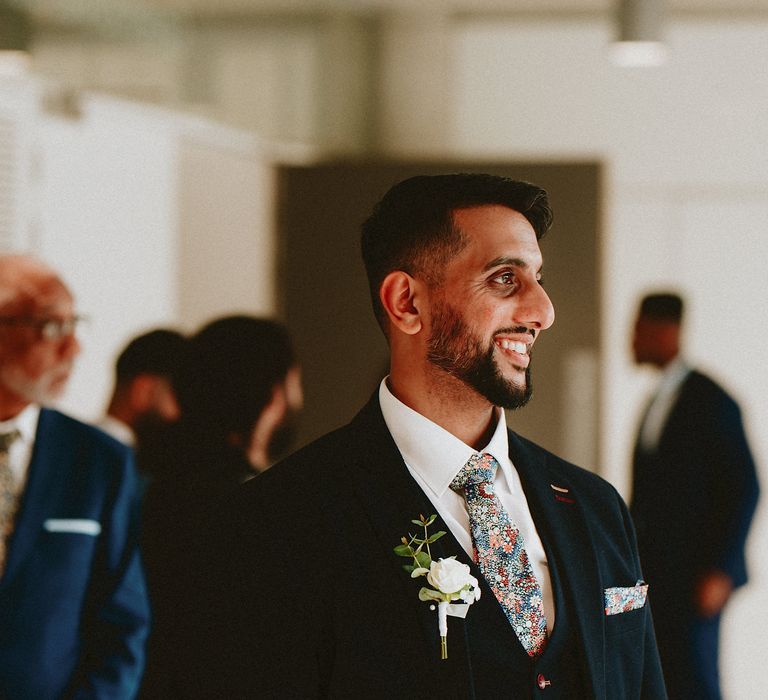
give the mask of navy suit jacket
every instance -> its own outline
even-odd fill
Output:
[[[717,569],[729,574],[736,588],[746,583],[745,542],[758,498],[758,485],[755,466],[747,441],[738,405],[720,386],[701,373],[693,370],[684,381],[663,428],[656,449],[648,452],[636,445],[634,454],[632,512],[635,521],[643,564],[650,576],[662,577],[663,606],[670,614],[675,611],[693,615],[693,591],[701,574]],[[656,613],[666,614],[660,605]]]
[[[412,580],[393,551],[403,535],[415,529],[410,520],[435,509],[409,473],[381,415],[376,394],[350,425],[318,440],[242,487],[214,544],[215,566],[206,568],[207,583],[205,608],[211,616],[200,637],[204,645],[196,667],[215,682],[205,690],[204,679],[198,686],[203,697],[312,697],[471,698],[477,696],[465,620],[449,618],[448,659],[441,661],[436,613],[417,598],[423,579]],[[627,613],[605,616],[604,589],[633,586],[642,577],[630,516],[618,493],[604,479],[567,463],[510,431],[510,455],[520,475],[533,517],[546,548],[555,554],[581,647],[582,674],[594,699],[666,698],[648,605]],[[433,544],[433,558],[455,555],[466,563],[471,563],[451,533]],[[483,586],[482,598],[468,609],[483,605],[502,620],[504,613],[473,564],[473,570]],[[432,531],[449,529],[437,518]]]
[[[121,699],[134,697],[142,671],[149,616],[146,592],[137,547],[136,477],[130,450],[100,431],[52,410],[42,409],[26,485],[10,543],[4,574],[0,580],[0,698],[11,700],[45,700],[57,698],[80,698]]]

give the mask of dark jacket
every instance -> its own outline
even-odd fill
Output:
[[[634,453],[632,513],[635,522],[643,565],[648,574],[663,579],[659,592],[664,597],[664,605],[690,611],[695,583],[703,573],[717,569],[729,574],[736,588],[746,583],[745,542],[757,502],[759,492],[755,466],[747,441],[738,405],[720,386],[701,373],[692,371],[684,381],[663,428],[656,449],[647,451],[637,446]]]
[[[206,539],[211,523],[244,480],[255,475],[241,451],[225,444],[211,444],[205,434],[190,434],[182,424],[168,431],[168,441],[163,452],[163,464],[156,462],[148,480],[142,511],[142,550],[153,617],[153,623],[148,645],[147,666],[140,695],[141,700],[180,699],[196,691],[188,689],[190,674],[189,639],[206,635],[206,630],[198,626],[201,620],[194,580],[208,564],[200,544]]]
[[[241,489],[226,522],[215,538],[206,594],[209,633],[197,666],[201,672],[202,697],[293,697],[470,698],[477,695],[466,620],[449,619],[449,659],[440,660],[436,613],[417,598],[421,581],[411,580],[392,550],[404,534],[415,529],[410,520],[435,511],[408,471],[384,423],[376,395],[351,424],[316,441]],[[632,586],[642,577],[629,513],[615,490],[600,478],[568,463],[510,432],[510,455],[520,475],[528,502],[545,547],[556,556],[580,645],[581,677],[587,679],[589,698],[665,698],[649,607],[609,617],[604,612],[604,589],[616,586]],[[500,621],[504,614],[484,581],[483,596],[469,609],[468,620],[480,607]],[[450,533],[434,544],[433,557],[456,555],[468,564],[461,547]],[[494,679],[495,686],[504,687],[504,677]],[[448,530],[438,519],[433,528]],[[508,697],[519,697],[508,686]]]

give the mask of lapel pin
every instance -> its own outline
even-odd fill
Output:
[[[557,501],[569,504],[574,504],[576,500],[563,494],[569,494],[569,489],[551,484],[550,485],[554,492],[554,496]]]

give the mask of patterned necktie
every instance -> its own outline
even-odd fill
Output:
[[[464,495],[467,504],[475,561],[501,606],[522,645],[531,657],[539,655],[544,649],[547,639],[546,619],[544,614],[541,588],[533,573],[525,548],[524,540],[518,529],[511,521],[494,490],[493,482],[498,463],[489,453],[473,455],[450,484],[453,490]]]
[[[16,482],[10,468],[9,449],[11,445],[21,434],[16,430],[9,433],[0,434],[0,575],[2,575],[6,560],[7,542],[12,532],[14,519],[18,505],[18,490]]]

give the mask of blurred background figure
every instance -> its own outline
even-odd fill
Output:
[[[181,363],[186,340],[180,332],[168,329],[156,329],[138,336],[129,342],[117,358],[115,369],[115,383],[106,413],[96,425],[117,439],[134,448],[138,469],[148,479],[156,469],[158,464],[162,465],[168,457],[167,453],[168,427],[179,418],[179,409],[173,386],[173,375]]]
[[[134,698],[138,688],[149,621],[146,593],[137,550],[135,480],[130,449],[99,431],[44,406],[62,394],[80,348],[74,332],[78,321],[72,295],[55,272],[32,257],[0,255],[0,697],[18,700],[73,697]]]
[[[115,370],[115,383],[106,414],[97,425],[120,441],[132,446],[136,444],[144,428],[151,429],[157,425],[176,421],[179,416],[179,410],[172,384],[172,374],[180,364],[185,342],[184,337],[177,331],[165,329],[157,329],[141,335],[130,341],[117,358]]]
[[[655,366],[661,373],[659,384],[645,411],[634,450],[631,512],[636,523],[642,566],[650,591],[658,643],[670,699],[705,699],[721,697],[718,667],[719,618],[733,590],[747,582],[744,545],[758,498],[758,484],[738,405],[716,382],[687,365],[681,354],[682,297],[671,293],[648,294],[641,302],[634,332],[633,347],[635,362]]]
[[[287,451],[295,430],[295,420],[303,401],[300,372],[286,328],[274,321],[246,316],[231,316],[212,321],[189,339],[184,357],[174,381],[181,414],[172,434],[165,465],[159,466],[148,488],[144,505],[142,544],[154,621],[149,647],[147,672],[142,690],[142,698],[186,697],[185,680],[190,676],[186,655],[191,637],[189,631],[201,616],[194,603],[193,576],[207,564],[200,561],[196,544],[203,540],[209,519],[240,483],[257,475]]]

